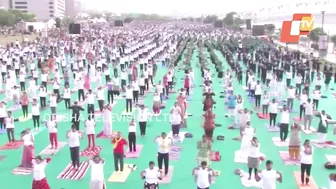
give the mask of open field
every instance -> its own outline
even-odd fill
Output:
[[[14,42],[17,40],[20,41],[22,41],[22,36],[20,35],[14,36],[10,36],[0,35],[0,44],[1,46],[5,46],[7,43]],[[24,35],[23,37],[28,39],[29,41],[34,40],[36,40],[34,39],[38,36],[34,34],[31,35]]]

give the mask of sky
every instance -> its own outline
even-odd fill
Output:
[[[153,13],[165,15],[194,16],[198,15],[217,14],[225,13],[233,11],[238,12],[246,12],[244,11],[260,13],[261,8],[269,9],[270,7],[274,7],[273,11],[268,11],[268,14],[274,13],[275,8],[279,12],[287,12],[291,9],[294,13],[297,10],[296,3],[305,2],[310,2],[310,7],[300,7],[308,12],[315,12],[320,9],[325,9],[336,6],[325,6],[321,5],[321,7],[315,6],[315,2],[322,1],[320,2],[329,1],[335,3],[336,0],[305,0],[307,1],[299,0],[281,0],[280,2],[272,0],[235,0],[231,1],[219,0],[171,0],[168,1],[156,0],[90,0],[81,0],[87,9],[106,10],[117,13],[146,13],[148,14]],[[285,8],[279,11],[277,7],[283,4]]]

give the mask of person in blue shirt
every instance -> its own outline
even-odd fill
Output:
[[[233,111],[235,110],[237,98],[233,93],[234,92],[231,92],[228,97],[228,114],[227,118],[228,117],[232,116],[234,112]]]

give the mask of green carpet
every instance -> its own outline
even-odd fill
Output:
[[[192,95],[192,99],[189,103],[188,112],[193,115],[187,119],[188,128],[181,130],[190,132],[195,136],[190,139],[185,139],[182,145],[181,157],[179,161],[170,161],[170,165],[174,166],[173,178],[171,183],[166,185],[160,185],[160,189],[168,189],[197,188],[191,173],[192,169],[196,166],[196,154],[197,156],[196,143],[203,134],[203,130],[201,126],[202,118],[202,88],[197,86],[202,83],[201,73],[196,66],[199,62],[197,57],[198,53],[196,49],[191,60],[194,66],[196,87],[193,91]],[[219,99],[219,91],[222,91],[216,75],[213,77],[214,89],[217,95],[215,98],[217,102],[216,107],[214,111],[217,116],[216,123],[222,124],[222,127],[216,128],[214,136],[225,135],[225,141],[215,141],[213,145],[213,150],[221,152],[222,158],[221,162],[214,162],[210,165],[213,169],[221,171],[221,175],[216,178],[216,182],[210,189],[223,189],[229,183],[231,188],[237,189],[244,188],[240,182],[240,178],[233,173],[234,169],[239,168],[246,170],[246,165],[234,163],[234,152],[240,148],[240,143],[231,139],[239,135],[238,130],[228,130],[227,126],[231,124],[231,120],[224,117],[226,111],[224,103],[224,99]],[[125,163],[138,165],[138,169],[130,174],[125,183],[107,183],[107,188],[132,189],[142,188],[143,182],[140,178],[140,172],[148,167],[148,161],[156,161],[157,146],[153,142],[154,137],[164,131],[168,133],[171,125],[167,122],[162,122],[163,114],[160,119],[154,120],[148,124],[147,135],[144,139],[138,136],[137,142],[144,145],[140,157],[136,159],[126,159]],[[274,163],[274,168],[283,173],[284,179],[283,184],[277,184],[278,188],[292,189],[297,188],[293,175],[293,171],[299,171],[299,166],[284,166],[278,152],[287,150],[287,148],[276,147],[272,142],[271,138],[279,135],[276,133],[270,133],[265,130],[264,125],[266,121],[258,119],[254,113],[251,119],[253,127],[257,128],[257,136],[261,143],[261,151],[266,154],[266,159],[271,159]],[[68,146],[65,146],[59,153],[52,157],[52,162],[46,167],[46,174],[51,188],[55,189],[62,188],[66,189],[81,188],[88,188],[90,177],[90,171],[87,172],[83,179],[78,181],[64,180],[60,180],[56,178],[63,170],[69,162],[70,158]],[[31,188],[32,176],[19,176],[11,174],[11,171],[20,164],[22,148],[15,150],[6,150],[0,151],[0,156],[7,156],[0,163],[0,177],[3,182],[0,188],[27,189]],[[325,154],[333,154],[334,150],[328,149],[321,149],[315,148],[314,159],[314,164],[312,170],[312,175],[319,186],[326,186],[329,172],[323,168],[323,163],[326,161]],[[103,149],[100,155],[106,160],[105,171],[105,179],[107,180],[114,171],[112,148],[113,148],[108,139],[97,139],[97,144],[102,145]],[[46,129],[35,136],[35,154],[41,152],[49,143],[49,137]],[[66,131],[70,128],[71,123],[67,122],[59,123],[58,132],[59,141],[67,142],[65,135]],[[129,122],[123,121],[113,123],[113,130],[120,131],[126,136]],[[334,97],[328,94],[329,98],[320,100],[320,106],[326,110],[332,111]],[[32,119],[26,122],[16,123],[16,137],[19,138],[19,133],[26,128],[33,128]],[[252,110],[252,105],[248,102],[246,93],[238,83],[234,83],[236,94],[242,94],[245,99],[244,106]],[[121,98],[113,109],[114,113],[122,112],[125,107],[125,100]],[[177,88],[181,88],[183,83],[181,79],[184,77],[184,71],[177,71],[176,76]],[[175,101],[176,93],[166,102],[166,109],[162,112],[167,114]],[[64,102],[58,103],[58,112],[69,115],[71,111],[66,110],[64,106]],[[166,70],[159,65],[156,81],[161,79]],[[152,103],[152,92],[146,95],[145,103],[150,107]],[[3,133],[0,137],[0,144],[7,143],[7,136]],[[81,148],[84,149],[87,145],[87,141],[85,137],[81,142]],[[102,129],[102,123],[98,123],[95,133],[99,133]],[[14,113],[14,117],[18,117],[23,113],[19,110]],[[315,137],[302,134],[302,140]],[[217,53],[220,60],[225,61],[220,52]],[[72,95],[73,100],[77,99],[77,93]],[[317,119],[314,119],[314,127],[317,127]],[[331,129],[330,129],[328,138],[332,139]],[[209,52],[203,52],[209,57]],[[264,162],[260,168],[265,167]],[[296,101],[295,107],[299,107]],[[214,68],[212,72],[216,74]],[[8,107],[11,106],[9,102]]]

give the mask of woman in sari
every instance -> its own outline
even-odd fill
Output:
[[[160,93],[159,93],[156,91],[153,97],[153,111],[154,115],[159,115],[160,113],[161,100],[160,99]]]
[[[212,109],[208,109],[203,116],[204,118],[204,123],[203,127],[204,127],[205,134],[210,141],[214,140],[213,139],[213,133],[215,126],[214,122],[215,116],[215,114],[213,114]]]
[[[203,101],[203,111],[207,111],[208,109],[212,109],[214,104],[215,104],[215,102],[212,97],[212,93],[205,93],[205,99]]]
[[[326,110],[322,110],[319,114],[318,117],[320,117],[320,121],[319,122],[317,131],[318,139],[318,143],[320,144],[324,144],[326,141],[327,134],[328,128],[328,117],[325,111]]]
[[[206,135],[203,135],[202,138],[202,140],[197,142],[198,155],[197,157],[198,165],[200,166],[202,161],[206,161],[208,166],[210,165],[211,161],[211,151],[212,145],[211,141],[208,140]]]
[[[23,146],[22,158],[20,167],[27,168],[31,168],[33,167],[32,160],[33,156],[34,158],[34,138],[30,131],[30,129],[27,129],[22,132],[22,136],[21,139],[23,140],[24,148]]]
[[[178,95],[177,100],[177,104],[180,108],[182,113],[183,118],[182,123],[185,117],[186,107],[186,99],[182,92]]]

